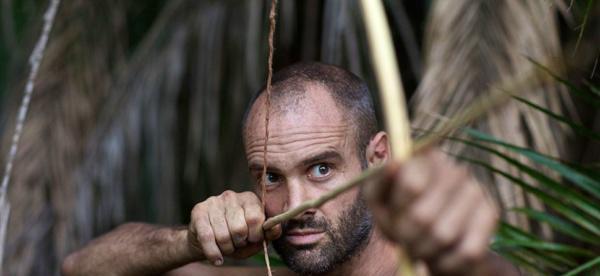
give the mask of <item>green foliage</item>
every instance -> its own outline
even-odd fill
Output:
[[[502,176],[521,188],[527,193],[537,198],[547,207],[546,212],[529,208],[515,208],[507,211],[522,214],[534,221],[547,225],[555,232],[563,235],[567,241],[548,241],[534,234],[504,222],[502,222],[490,247],[517,265],[533,274],[554,275],[558,274],[575,275],[590,273],[597,273],[600,266],[600,174],[587,164],[578,164],[566,162],[531,149],[518,146],[473,129],[465,129],[468,140],[454,137],[449,139],[486,152],[503,160],[517,170],[519,174],[528,178],[518,177],[482,161],[459,155],[458,158],[485,168],[494,173]],[[575,133],[592,141],[599,141],[600,133],[561,115],[557,114],[522,97],[514,96],[516,100],[571,128]],[[582,89],[559,77],[548,69],[533,61],[538,66],[556,80],[568,87],[571,92],[593,106],[600,101],[598,88],[588,83]],[[559,182],[534,167],[546,168],[561,177]],[[527,158],[534,166],[528,165],[510,156],[506,152]]]
[[[270,251],[268,258],[269,256],[269,261],[271,266],[274,267],[281,267],[285,266],[285,265],[283,261],[280,257],[271,250]],[[251,257],[252,262],[262,266],[266,265],[265,259],[264,257],[264,253],[260,252],[259,253]]]

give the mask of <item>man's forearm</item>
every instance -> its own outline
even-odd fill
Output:
[[[69,255],[64,261],[62,267],[62,275],[126,275],[137,274],[142,275],[159,274],[183,265],[204,258],[201,254],[190,249],[187,239],[187,228],[169,228],[137,223],[128,223],[98,238],[85,247]]]

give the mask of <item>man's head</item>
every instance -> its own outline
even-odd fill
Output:
[[[335,107],[341,109],[344,119],[353,131],[353,136],[358,156],[364,169],[366,167],[365,152],[370,140],[378,131],[378,124],[371,95],[366,84],[357,76],[350,72],[336,66],[313,62],[295,64],[275,73],[272,79],[272,112],[276,115],[281,112],[296,111],[301,107],[301,100],[305,99],[307,89],[317,86],[327,91],[329,95],[335,101]],[[243,118],[243,137],[246,142],[250,114],[254,107],[264,108],[264,96],[266,92],[264,87],[254,95]],[[260,100],[261,105],[256,104]]]
[[[365,84],[356,76],[342,69],[333,66],[315,63],[304,63],[291,66],[275,74],[273,78],[267,159],[266,212],[269,217],[297,206],[304,201],[316,198],[356,176],[370,164],[385,161],[389,153],[385,134],[377,131],[377,123],[371,97]],[[372,226],[370,215],[358,190],[354,189],[317,208],[308,210],[284,225],[282,237],[273,243],[289,267],[304,274],[316,274],[329,271],[359,252],[368,241]],[[251,174],[259,181],[262,173],[265,136],[265,94],[262,90],[252,101],[244,119],[244,144]]]

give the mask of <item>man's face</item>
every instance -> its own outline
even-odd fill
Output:
[[[265,196],[267,217],[273,216],[295,207],[307,200],[316,198],[358,175],[361,171],[361,164],[357,152],[354,132],[351,123],[347,121],[327,91],[319,85],[306,85],[306,92],[294,101],[283,101],[294,106],[291,108],[271,108],[267,157],[267,175]],[[311,209],[284,224],[282,237],[274,242],[274,246],[290,268],[304,274],[315,274],[327,272],[360,251],[367,242],[371,229],[370,215],[357,188],[337,197],[318,208]],[[264,94],[254,105],[249,116],[246,129],[245,149],[251,173],[259,185],[263,167],[264,141],[265,131]]]

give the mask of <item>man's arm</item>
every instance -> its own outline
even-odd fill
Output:
[[[96,239],[82,249],[68,256],[63,262],[62,271],[63,275],[145,275],[162,273],[194,261],[203,259],[202,252],[190,247],[187,234],[187,227],[160,227],[152,225],[137,223],[127,223],[108,233]]]
[[[193,262],[205,259],[212,264],[219,266],[223,264],[223,257],[246,258],[255,254],[262,249],[261,244],[264,238],[271,240],[276,238],[282,233],[279,225],[263,233],[262,225],[265,219],[259,198],[251,192],[239,193],[227,191],[219,196],[211,197],[195,206],[192,211],[190,226],[170,228],[137,223],[126,224],[98,238],[85,247],[67,257],[62,264],[63,275],[144,275],[161,274]],[[190,267],[199,269],[207,274],[218,275],[220,269],[207,265],[195,265]]]

